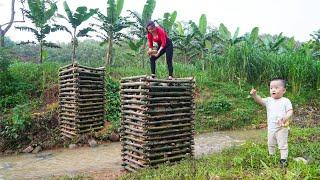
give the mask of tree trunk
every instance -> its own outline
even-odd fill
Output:
[[[205,71],[205,65],[204,52],[202,50],[201,54],[201,58],[203,62],[202,65],[202,71]]]
[[[40,41],[40,56],[39,63],[42,64],[43,60],[43,43],[44,42]]]
[[[110,37],[108,41],[108,48],[106,60],[106,65],[112,65],[113,63],[113,54],[112,53],[113,49],[112,51],[113,45],[112,38]]]
[[[72,38],[72,62],[73,64],[76,60],[76,51],[75,53],[76,49],[77,45],[78,47],[78,42],[76,36],[76,29],[75,27],[73,34],[74,34]]]
[[[4,31],[1,29],[1,25],[0,27],[0,47],[4,47],[4,33],[5,35]]]
[[[5,43],[4,45],[4,37],[6,33],[10,28],[12,25],[14,21],[15,10],[14,12],[14,10],[15,0],[12,0],[11,3],[11,15],[10,20],[9,22],[2,25],[0,25],[0,47],[4,47]],[[2,31],[2,26],[5,26],[3,25],[8,25],[3,29]]]

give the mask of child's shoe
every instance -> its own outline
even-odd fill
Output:
[[[288,165],[288,163],[286,159],[280,159],[280,165],[283,167],[287,167]]]

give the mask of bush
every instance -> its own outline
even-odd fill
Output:
[[[106,99],[106,120],[112,122],[117,128],[120,124],[120,96],[119,92],[120,90],[120,86],[119,82],[114,80],[108,75],[105,77],[105,81]]]

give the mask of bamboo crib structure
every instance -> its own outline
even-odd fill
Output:
[[[105,110],[105,100],[104,77],[104,68],[93,68],[79,65],[80,64],[75,63],[59,68],[59,121],[61,133],[64,137],[73,138],[81,134],[87,133],[91,131],[96,131],[102,129],[104,124]]]
[[[174,162],[179,161],[184,158],[194,156],[194,112],[195,108],[194,103],[194,92],[195,82],[193,78],[181,78],[170,80],[153,79],[148,76],[137,76],[133,77],[121,78],[121,132],[123,168],[129,171],[136,171],[141,168],[150,167],[155,167],[164,162]]]

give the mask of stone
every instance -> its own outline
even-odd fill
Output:
[[[93,139],[90,139],[88,142],[89,146],[92,147],[92,148],[97,146],[97,142]]]
[[[109,136],[109,139],[113,142],[117,142],[121,139],[120,138],[119,134],[115,133],[111,133]]]
[[[41,146],[37,146],[37,148],[36,146],[32,152],[34,154],[35,154],[39,153],[42,149],[42,147]]]
[[[305,158],[301,157],[298,157],[294,158],[294,161],[299,162],[303,162],[305,164],[309,163],[308,162]]]
[[[69,144],[68,148],[69,146],[69,149],[73,149],[77,148],[77,145],[75,144]]]
[[[24,153],[31,153],[34,149],[31,145],[29,146],[22,151]]]

